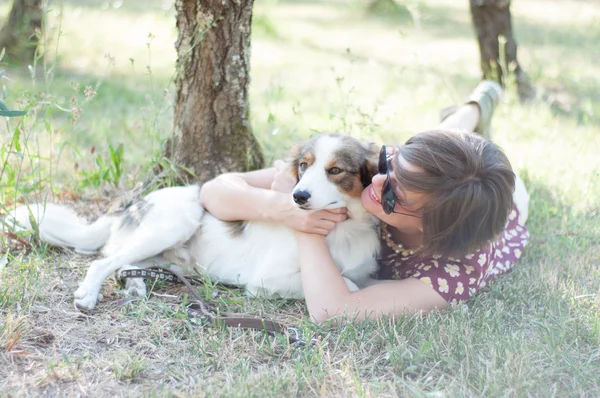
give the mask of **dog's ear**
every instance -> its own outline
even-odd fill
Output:
[[[364,154],[363,163],[360,169],[360,174],[361,182],[364,188],[371,184],[373,176],[375,176],[378,172],[379,146],[374,143],[363,142]]]
[[[298,144],[294,146],[294,147],[286,160],[286,164],[288,165],[290,173],[296,181],[296,185],[299,181],[298,171],[300,155],[302,147],[302,144]]]

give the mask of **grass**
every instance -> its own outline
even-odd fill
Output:
[[[261,314],[298,327],[304,337],[318,339],[316,345],[290,346],[283,337],[202,326],[178,313],[183,289],[157,284],[148,298],[118,307],[119,287],[110,281],[103,288],[105,299],[91,316],[72,308],[72,296],[90,258],[35,245],[0,255],[0,395],[19,396],[496,396],[600,396],[600,156],[600,76],[598,51],[600,6],[591,0],[554,3],[523,0],[512,5],[520,61],[538,89],[539,101],[520,106],[513,86],[494,120],[494,139],[503,147],[532,192],[530,220],[531,243],[515,270],[491,284],[491,289],[468,304],[430,315],[336,327],[318,326],[309,322],[303,302],[248,299],[235,290],[206,284],[200,292],[225,310]],[[51,4],[48,19],[48,65],[38,65],[34,79],[25,67],[7,70],[7,104],[13,109],[29,108],[29,116],[0,129],[2,163],[0,209],[28,199],[68,202],[89,218],[100,214],[118,194],[133,190],[160,157],[160,144],[171,133],[175,27],[171,2],[111,2],[82,0]],[[478,55],[466,2],[422,0],[406,1],[411,18],[367,14],[363,2],[279,2],[263,0],[255,3],[252,48],[251,110],[254,130],[271,160],[284,156],[291,143],[320,131],[342,130],[379,143],[401,142],[415,132],[436,126],[438,110],[463,98],[479,79]],[[20,129],[19,148],[14,147],[16,129]],[[74,122],[72,108],[83,110]],[[96,91],[95,97],[85,94],[86,86]],[[7,15],[8,5],[2,5],[0,15]],[[122,144],[122,159],[114,155]]]

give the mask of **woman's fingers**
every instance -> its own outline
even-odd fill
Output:
[[[285,169],[286,165],[286,163],[282,160],[275,160],[274,163],[274,167],[277,171],[281,171]]]
[[[327,220],[321,220],[315,228],[322,229],[329,231],[333,230],[335,228],[336,222],[331,221]]]
[[[344,207],[340,207],[342,208],[327,209],[322,211],[334,214],[347,214],[348,209]]]
[[[315,216],[321,219],[332,221],[336,223],[338,222],[345,221],[347,218],[347,210],[344,210],[334,209],[339,211],[335,212],[328,210],[324,210],[317,212],[315,212]]]
[[[305,228],[313,233],[318,233],[322,235],[325,235],[334,229],[337,223],[346,219],[348,217],[344,214],[330,214],[325,218],[321,218],[315,219],[310,223],[312,227]]]
[[[327,210],[323,210],[311,212],[294,208],[294,216],[284,218],[286,224],[296,230],[308,233],[323,235],[327,235],[330,231],[334,229],[337,223],[344,221],[348,218],[346,208]]]

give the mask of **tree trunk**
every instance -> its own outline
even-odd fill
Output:
[[[178,164],[188,167],[198,178],[199,182],[204,182],[224,172],[245,171],[263,167],[264,161],[261,148],[252,133],[249,117],[248,87],[250,79],[250,36],[253,0],[176,0],[178,38],[176,45],[178,56],[177,63],[174,131],[172,143],[172,159]]]
[[[6,52],[6,56],[4,60],[11,62],[20,62],[31,63],[35,54],[38,43],[38,33],[42,25],[42,0],[14,0],[11,10],[9,14],[8,20],[0,31],[0,51],[4,48]]]
[[[535,90],[531,85],[527,76],[519,64],[517,58],[517,45],[513,35],[510,8],[510,0],[470,0],[470,9],[479,44],[482,70],[484,79],[494,80],[505,86],[505,80],[504,71],[515,73],[520,101],[532,100],[535,96]],[[500,36],[504,37],[506,41],[504,48],[504,59],[500,60]],[[500,61],[504,61],[501,66]]]

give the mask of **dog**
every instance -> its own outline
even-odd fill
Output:
[[[99,292],[103,281],[118,269],[145,268],[157,265],[176,267],[179,272],[187,274],[200,273],[213,281],[243,286],[249,295],[301,299],[303,295],[297,245],[294,230],[280,223],[257,221],[224,222],[214,217],[200,205],[200,185],[192,185],[160,189],[119,211],[102,216],[90,225],[66,207],[54,204],[23,206],[11,212],[16,229],[32,230],[32,219],[37,224],[40,238],[51,245],[73,249],[85,253],[92,253],[101,249],[104,257],[92,262],[84,279],[74,293],[74,305],[84,311],[93,309],[102,297]],[[297,206],[307,211],[344,207],[348,207],[348,219],[339,223],[325,238],[336,265],[351,291],[370,284],[370,277],[376,270],[380,244],[377,229],[377,220],[361,206],[360,195],[377,171],[377,149],[372,145],[340,134],[322,134],[314,137],[295,147],[287,164],[297,182],[291,195]],[[146,295],[146,286],[140,278],[126,280],[126,292],[135,295]]]

